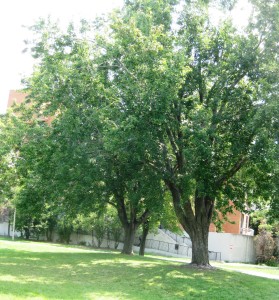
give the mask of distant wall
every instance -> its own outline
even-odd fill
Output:
[[[8,236],[9,231],[8,227],[9,229],[9,223],[7,222],[2,222],[4,223],[0,223],[0,236]],[[20,232],[16,231],[15,232],[15,237],[19,237],[21,235]],[[12,225],[10,228],[10,237],[12,234]]]
[[[5,223],[0,223],[0,235],[7,236],[8,236],[8,222],[3,222]]]
[[[219,252],[221,252],[221,260],[231,262],[239,262],[254,263],[256,259],[254,244],[254,237],[250,236],[235,234],[225,233],[221,233],[209,232],[209,250]]]

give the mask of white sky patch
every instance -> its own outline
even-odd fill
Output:
[[[211,15],[213,24],[218,25],[218,23],[223,21],[227,18],[231,18],[234,25],[240,29],[246,27],[248,24],[249,16],[250,16],[252,12],[252,8],[248,1],[249,0],[240,0],[236,5],[233,10],[225,14],[224,12],[216,10],[216,9],[212,7],[208,10]]]

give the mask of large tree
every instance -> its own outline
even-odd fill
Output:
[[[253,19],[245,34],[238,32],[228,20],[217,27],[211,24],[207,11],[208,7],[201,1],[191,1],[182,12],[179,21],[180,27],[176,34],[163,20],[159,25],[154,1],[135,1],[138,5],[134,15],[129,14],[129,19],[118,19],[112,30],[113,41],[103,47],[107,50],[105,55],[111,77],[110,82],[112,89],[121,101],[122,108],[129,126],[137,126],[137,130],[148,125],[148,133],[143,129],[145,135],[143,141],[146,151],[150,156],[144,158],[159,173],[172,194],[175,211],[181,224],[191,237],[193,248],[192,264],[208,265],[208,231],[215,205],[226,207],[230,198],[237,207],[244,208],[245,201],[261,195],[265,197],[273,172],[273,166],[266,162],[270,157],[266,150],[274,145],[271,126],[274,116],[269,107],[278,99],[276,89],[278,77],[274,78],[277,58],[276,53],[278,5],[274,2],[272,8],[268,6],[258,12],[257,18]],[[268,18],[263,18],[262,13]]]
[[[263,1],[253,1],[256,13],[245,33],[237,30],[229,20],[214,26],[208,13],[208,3],[217,1],[187,1],[180,13],[173,14],[175,1],[134,0],[126,2],[124,9],[111,15],[107,23],[98,21],[90,41],[87,22],[83,22],[81,29],[83,35],[77,35],[72,25],[65,34],[59,33],[56,26],[48,27],[42,22],[34,28],[39,35],[33,46],[33,55],[40,59],[40,64],[27,85],[31,100],[35,103],[38,112],[56,116],[57,141],[64,137],[60,152],[62,158],[67,153],[69,160],[59,166],[72,165],[67,175],[76,174],[76,166],[82,162],[89,179],[98,178],[87,192],[103,189],[102,195],[117,208],[121,222],[129,235],[148,215],[157,204],[155,194],[160,192],[161,180],[165,183],[171,193],[175,211],[179,221],[191,238],[193,246],[192,264],[208,265],[208,230],[215,207],[225,207],[231,199],[236,206],[243,207],[244,201],[261,196],[268,197],[265,192],[270,185],[262,183],[269,182],[274,172],[267,147],[274,147],[274,131],[270,129],[274,123],[274,111],[269,107],[279,99],[276,89],[278,82],[278,56],[276,51],[278,42],[278,2],[272,1],[265,5]],[[235,1],[220,1],[224,5]]]
[[[119,100],[115,103],[114,88],[111,84],[109,70],[107,66],[110,62],[102,52],[102,46],[107,44],[100,36],[96,37],[97,45],[88,41],[82,33],[78,38],[74,29],[71,24],[66,34],[59,31],[56,25],[47,24],[43,21],[34,27],[39,36],[39,41],[33,49],[34,56],[41,60],[33,75],[28,82],[29,99],[26,101],[32,103],[31,113],[35,114],[37,118],[48,116],[53,116],[53,120],[50,126],[52,132],[48,138],[48,148],[37,169],[43,180],[43,184],[48,181],[48,190],[55,190],[57,199],[61,199],[64,206],[75,207],[76,211],[95,209],[100,209],[108,203],[116,208],[125,233],[123,253],[131,255],[136,230],[143,223],[153,211],[158,209],[163,199],[163,191],[161,178],[151,170],[147,163],[143,162],[142,158],[145,154],[145,148],[142,142],[144,135],[140,130],[135,131],[133,126],[128,124],[127,115]],[[88,24],[84,22],[80,31],[84,31]]]

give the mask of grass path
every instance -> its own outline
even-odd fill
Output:
[[[247,275],[231,271],[221,270],[197,270],[188,268],[180,262],[171,261],[147,257],[132,256],[128,257],[115,252],[107,251],[99,251],[74,247],[65,247],[54,244],[0,240],[0,300],[12,299],[96,299],[100,300],[117,299],[148,299],[152,300],[161,299],[254,299],[269,300],[278,299],[279,291],[279,281]]]

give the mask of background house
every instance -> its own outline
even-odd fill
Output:
[[[231,200],[229,204],[233,206],[233,212],[231,213],[227,213],[226,215],[227,221],[221,216],[220,215],[220,219],[225,221],[222,225],[222,229],[221,232],[226,233],[238,234],[249,235],[253,236],[254,234],[254,230],[250,228],[249,227],[249,215],[240,211],[236,209],[233,205],[232,201]],[[212,223],[210,225],[209,232],[217,232],[217,230],[216,226]]]
[[[8,101],[7,104],[7,109],[8,109],[14,105],[18,105],[24,102],[26,98],[28,95],[28,93],[24,93],[23,91],[17,90],[10,90],[9,95]],[[53,117],[40,117],[36,119],[42,121],[43,121],[47,123],[48,124],[50,124],[53,119]]]
[[[9,108],[13,106],[15,104],[20,104],[25,101],[25,99],[27,95],[28,94],[21,91],[14,90],[10,90],[9,95],[8,101],[7,104],[7,108]]]

